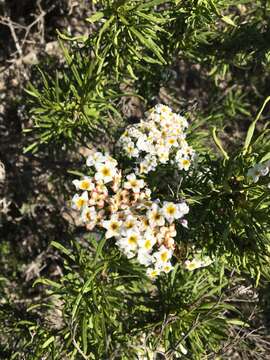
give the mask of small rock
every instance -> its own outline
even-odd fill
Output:
[[[46,44],[45,51],[48,55],[55,56],[59,55],[61,52],[58,42],[59,41],[51,41],[53,42],[49,42]]]
[[[38,64],[39,61],[38,60],[36,52],[32,51],[31,52],[27,54],[27,55],[23,57],[23,63],[29,65],[33,65]]]

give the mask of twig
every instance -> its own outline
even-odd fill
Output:
[[[19,53],[20,57],[22,57],[23,51],[22,53],[22,49],[19,43],[19,41],[14,28],[13,24],[8,16],[7,20],[7,24],[6,24],[9,28],[13,39],[18,53]]]
[[[0,24],[7,26],[10,30],[12,38],[16,47],[16,51],[12,55],[12,57],[17,55],[18,53],[20,58],[24,57],[23,56],[23,50],[26,43],[28,43],[28,38],[31,31],[34,26],[38,24],[41,24],[39,32],[41,33],[41,43],[44,44],[45,40],[44,17],[56,7],[56,4],[51,5],[46,11],[46,12],[42,9],[41,4],[41,0],[38,0],[37,4],[38,10],[39,8],[40,13],[33,22],[26,26],[12,21],[9,16],[0,16]],[[22,30],[25,32],[22,41],[20,42],[15,30]]]

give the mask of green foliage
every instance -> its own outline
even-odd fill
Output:
[[[115,107],[115,100],[124,95],[120,88],[130,88],[136,96],[140,95],[150,103],[162,84],[167,83],[171,79],[167,67],[174,65],[177,57],[204,65],[217,86],[221,82],[236,76],[238,82],[242,81],[241,73],[237,74],[238,69],[248,69],[247,63],[261,60],[260,67],[268,67],[267,44],[262,42],[258,51],[266,55],[258,57],[257,50],[251,51],[259,43],[251,36],[247,36],[247,25],[262,38],[268,37],[264,26],[269,7],[264,1],[261,8],[260,1],[252,2],[243,1],[236,5],[232,2],[221,0],[215,2],[211,1],[189,1],[185,2],[173,1],[99,1],[100,9],[86,20],[96,31],[92,30],[89,36],[70,37],[66,34],[60,34],[60,42],[66,63],[65,67],[52,76],[41,73],[43,79],[40,90],[31,85],[27,91],[32,96],[31,107],[36,142],[28,147],[26,151],[36,149],[39,144],[57,143],[61,145],[74,142],[79,139],[79,142],[93,140],[98,132],[105,133],[104,129],[112,118],[121,118]],[[250,112],[239,100],[245,95],[238,90],[234,96],[234,91],[229,91],[225,99],[232,117],[236,116],[236,111],[246,115]],[[72,45],[69,51],[62,42]],[[213,97],[218,89],[213,88]],[[241,36],[246,38],[241,42]],[[249,40],[254,42],[248,45]]]
[[[90,54],[84,51],[78,51],[74,55],[70,55],[69,51],[60,43],[65,57],[66,65],[62,72],[57,71],[55,79],[39,70],[42,77],[41,89],[39,90],[30,84],[27,92],[32,98],[29,105],[35,104],[30,111],[34,122],[34,126],[31,130],[36,132],[37,136],[37,141],[30,145],[25,151],[36,150],[39,145],[53,142],[57,145],[71,146],[78,141],[82,144],[89,140],[93,141],[97,133],[104,134],[108,126],[109,118],[122,118],[114,106],[114,101],[119,95],[114,89],[113,83],[109,81],[105,82],[108,88],[104,90],[102,77],[97,73],[97,62],[88,58]]]
[[[74,241],[71,250],[65,248],[57,243],[52,244],[60,249],[65,258],[64,275],[58,283],[44,279],[37,280],[36,284],[42,284],[48,287],[48,295],[43,305],[52,313],[57,311],[58,306],[61,312],[58,328],[42,336],[37,330],[30,347],[38,341],[32,357],[55,353],[55,360],[64,356],[71,358],[81,357],[87,359],[136,359],[139,354],[150,359],[159,352],[169,357],[183,354],[186,350],[195,360],[210,352],[219,350],[221,340],[226,338],[230,320],[225,318],[227,313],[236,314],[234,307],[227,303],[220,293],[230,285],[225,277],[220,283],[218,266],[194,274],[182,270],[179,265],[165,282],[162,277],[154,284],[144,276],[139,266],[122,257],[116,249],[106,242],[98,242],[92,237],[88,237],[86,245]]]
[[[80,146],[100,143],[99,147],[112,148],[117,158],[123,160],[123,156],[113,146],[129,116],[120,109],[127,98],[135,97],[147,108],[162,97],[161,89],[166,89],[164,98],[187,116],[190,122],[188,140],[198,155],[195,165],[189,173],[182,175],[171,166],[165,166],[150,174],[148,182],[155,198],[174,201],[186,198],[190,206],[189,229],[177,228],[175,267],[173,272],[152,282],[146,277],[144,269],[133,260],[128,260],[120,253],[111,239],[106,241],[102,233],[88,235],[81,227],[77,232],[70,226],[69,242],[60,240],[50,243],[60,258],[61,276],[52,274],[39,278],[34,287],[41,295],[20,313],[10,298],[7,290],[14,277],[7,273],[1,280],[1,293],[3,300],[0,306],[1,331],[7,328],[9,341],[4,341],[1,351],[12,359],[19,359],[25,355],[29,359],[155,359],[205,359],[223,355],[222,345],[231,335],[230,330],[235,327],[240,332],[248,325],[238,309],[229,302],[228,295],[238,285],[248,280],[254,287],[269,279],[268,265],[270,245],[269,220],[270,216],[268,178],[254,184],[246,175],[253,165],[270,159],[269,126],[264,115],[269,99],[266,95],[269,70],[268,25],[269,3],[265,1],[240,1],[236,4],[230,0],[166,1],[160,0],[142,1],[97,1],[97,12],[85,20],[90,29],[90,35],[72,37],[67,32],[58,35],[65,62],[55,71],[45,72],[40,70],[40,81],[28,86],[30,113],[33,123],[28,139],[30,144],[24,151],[31,152],[49,148],[68,150],[67,155]],[[201,77],[197,93],[181,92],[177,82],[195,64]],[[184,269],[184,260],[193,255],[194,249],[210,257],[213,262],[210,266],[190,272]],[[264,99],[264,104],[255,119],[248,128],[247,124]],[[190,107],[189,97],[195,97],[196,103]],[[185,64],[184,70],[178,70],[181,62]],[[233,136],[240,129],[240,139]],[[228,129],[227,139],[221,130]],[[132,168],[132,164],[125,162],[124,166]]]

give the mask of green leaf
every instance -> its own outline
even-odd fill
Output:
[[[37,149],[38,145],[38,142],[34,142],[34,143],[25,148],[23,148],[23,152],[24,154],[28,152],[30,152]]]
[[[95,256],[94,262],[96,263],[101,254],[103,248],[107,240],[104,235],[103,239],[102,239],[99,241]]]
[[[236,27],[237,26],[233,20],[228,16],[223,16],[221,19],[221,20],[229,25]]]
[[[87,334],[88,326],[88,316],[84,316],[83,318],[82,329],[82,337],[83,347],[83,351],[86,355],[87,352],[88,346]]]
[[[226,160],[229,160],[229,157],[227,153],[224,149],[222,145],[220,140],[218,138],[216,134],[216,127],[213,127],[212,132],[213,139],[215,143],[223,155]]]
[[[243,149],[243,154],[244,156],[247,152],[249,148],[251,141],[253,137],[256,126],[256,124],[260,117],[265,107],[270,100],[270,96],[268,97],[267,97],[262,106],[254,121],[251,124],[248,130],[245,141]]]
[[[137,7],[138,10],[147,9],[151,8],[155,6],[170,2],[171,1],[165,0],[151,0],[153,1],[146,2],[141,5]]]
[[[111,16],[103,25],[99,31],[99,35],[96,43],[96,50],[95,48],[97,56],[99,57],[98,53],[99,51],[100,43],[103,33],[110,27],[112,22],[114,21],[115,17],[116,16]],[[110,46],[109,43],[108,46]]]
[[[130,64],[128,64],[127,67],[127,69],[129,73],[134,80],[138,80],[138,79],[134,73],[132,68]]]
[[[249,324],[245,322],[238,319],[229,319],[226,321],[230,324],[239,326],[244,327],[249,327]]]
[[[62,287],[61,284],[60,284],[49,279],[41,278],[40,278],[36,280],[33,285],[34,287],[37,284],[42,284],[48,286],[49,286],[60,289]]]
[[[104,16],[104,12],[100,11],[99,11],[95,13],[91,16],[85,19],[87,22],[94,23],[101,20]]]
[[[270,159],[270,152],[266,154],[261,158],[260,163],[262,163]]]
[[[46,341],[45,342],[42,346],[42,349],[44,349],[48,347],[53,341],[54,343],[55,338],[56,337],[52,336]]]
[[[160,61],[164,64],[166,64],[166,62],[164,58],[162,57],[161,52],[161,51],[155,42],[149,37],[147,37],[145,36],[136,29],[134,27],[130,27],[130,31],[134,34],[141,43],[144,47],[145,46],[155,54]]]
[[[75,261],[75,259],[74,254],[73,256],[71,250],[66,249],[63,245],[57,242],[53,241],[52,241],[50,245],[56,248],[66,255],[74,261]]]

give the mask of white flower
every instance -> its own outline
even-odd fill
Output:
[[[185,215],[189,213],[189,206],[184,202],[180,202],[182,203],[177,204],[178,214],[179,217],[176,218],[181,218]],[[186,225],[181,224],[184,226]],[[186,224],[187,226],[187,223]]]
[[[72,201],[73,207],[79,210],[87,206],[88,202],[88,192],[86,191],[84,191],[81,195],[77,194],[74,195],[72,199]]]
[[[153,258],[152,257],[149,253],[144,251],[141,249],[139,249],[137,257],[138,262],[143,265],[148,266],[153,262]]]
[[[129,142],[124,146],[124,150],[125,150],[128,156],[137,158],[139,155],[139,150],[135,147],[134,143],[130,141],[131,142]]]
[[[186,355],[188,352],[188,351],[180,342],[179,346],[180,350],[182,353],[182,354]]]
[[[86,223],[96,223],[97,219],[97,213],[95,209],[95,207],[84,207],[82,213],[82,220]]]
[[[96,165],[97,173],[96,171],[95,177],[96,181],[102,181],[105,183],[111,182],[116,174],[116,170],[115,166],[112,163],[106,162],[105,163]]]
[[[83,190],[92,191],[95,187],[95,185],[94,185],[89,177],[85,177],[81,180],[73,180],[72,182],[75,186],[77,190]]]
[[[193,149],[189,147],[185,139],[186,135],[183,130],[189,125],[185,118],[172,112],[173,111],[167,106],[159,104],[149,111],[148,116],[146,120],[142,120],[137,124],[130,127],[122,136],[119,141],[128,157],[136,157],[138,166],[136,172],[142,174],[146,174],[153,170],[155,170],[158,164],[164,164],[168,163],[169,159],[173,159],[172,164],[177,166],[181,170],[188,170],[194,155]]]
[[[138,232],[134,231],[129,231],[131,232],[128,232],[126,237],[122,238],[119,240],[119,244],[122,249],[126,249],[128,252],[133,251],[134,251],[137,249],[140,237],[140,235]]]
[[[154,278],[162,272],[168,273],[174,268],[170,262],[175,246],[173,238],[176,234],[174,220],[182,218],[189,211],[189,207],[184,202],[177,204],[165,201],[162,206],[159,200],[151,201],[151,192],[143,181],[133,173],[126,176],[126,181],[122,182],[122,174],[117,168],[117,161],[107,154],[96,153],[88,157],[88,165],[96,168],[94,179],[86,177],[80,180],[74,180],[73,183],[78,190],[84,190],[82,194],[75,194],[72,200],[73,206],[77,209],[82,210],[81,217],[87,229],[91,231],[97,225],[104,228],[106,239],[114,237],[119,248],[128,258],[136,258],[139,263],[148,267],[147,273],[150,278]],[[145,136],[152,148],[148,149],[143,160],[139,157],[138,164],[147,163],[148,170],[153,169],[163,160],[158,159],[157,152],[160,157],[165,154],[165,158],[170,155],[168,148],[164,144],[166,139],[173,138],[178,130],[173,123],[171,129],[165,129],[163,139],[160,130],[154,128],[158,124],[151,121],[140,124],[131,132],[139,136],[132,140],[128,130],[121,141],[123,146],[128,146],[140,154],[139,149],[134,145],[139,137]],[[165,110],[165,114],[155,114],[166,126],[170,124],[171,114]],[[187,221],[183,218],[180,222],[185,226]],[[200,264],[206,264],[208,259],[203,259]]]
[[[86,162],[87,166],[91,167],[96,165],[97,163],[101,163],[105,161],[106,157],[100,152],[93,152],[93,153],[89,155]]]
[[[165,220],[158,205],[155,203],[153,203],[150,210],[147,211],[147,216],[149,220],[150,225],[153,227],[158,226],[162,226],[165,224]]]
[[[188,229],[188,221],[185,219],[181,219],[180,222],[182,226]]]
[[[146,155],[144,159],[140,162],[139,171],[140,174],[146,174],[155,169],[157,165],[157,160],[155,156],[147,155]]]
[[[147,270],[147,274],[151,279],[155,279],[160,273],[160,270],[156,268],[152,269],[154,268],[148,268]]]
[[[187,260],[184,262],[184,266],[187,270],[192,271],[198,268],[205,267],[209,265],[213,262],[210,257],[206,256],[202,258],[201,259],[200,254],[197,254],[197,256],[195,256],[195,258],[190,261],[191,260]]]
[[[102,222],[102,226],[107,230],[105,235],[106,239],[113,237],[117,237],[119,235],[122,222],[117,219],[117,217],[113,217],[109,220],[107,220]]]
[[[260,176],[265,176],[267,175],[269,171],[269,166],[268,168],[267,164],[255,164],[254,167],[250,168],[247,173],[247,176],[252,178],[255,184],[259,180]]]
[[[172,112],[171,108],[165,105],[161,104],[157,104],[157,105],[149,111],[154,112],[158,113],[156,114],[161,114],[168,115]]]
[[[257,164],[256,165],[248,170],[247,175],[248,177],[252,177],[252,178],[254,182],[254,183],[258,182],[259,179],[261,175],[261,171],[260,166],[261,165]]]
[[[123,223],[122,228],[123,228],[123,232],[124,234],[132,230],[136,230],[139,226],[137,219],[132,215],[128,215],[126,219]]]
[[[165,218],[171,223],[177,218],[178,214],[178,210],[177,205],[171,202],[164,202],[164,204],[162,208],[162,212]]]
[[[139,246],[142,251],[147,252],[151,251],[153,247],[156,243],[156,238],[149,232],[145,232],[144,236],[139,240]]]
[[[183,170],[183,168],[186,172],[189,168],[191,163],[189,159],[185,158],[181,158],[181,160],[180,158],[177,164],[179,169],[179,170]]]
[[[168,263],[163,264],[161,268],[161,270],[165,272],[165,273],[169,273],[173,268],[173,265],[172,267],[171,262],[166,262]]]
[[[139,193],[141,189],[145,186],[144,181],[145,180],[137,179],[135,174],[133,173],[126,177],[128,181],[124,183],[124,188],[129,189],[133,189],[131,190],[135,193]]]
[[[166,144],[171,147],[177,147],[178,143],[177,142],[177,138],[175,136],[171,136],[166,139]]]
[[[169,158],[169,149],[165,147],[159,147],[157,151],[157,153],[160,163],[164,164],[168,162]]]
[[[137,148],[141,151],[145,151],[148,152],[148,150],[150,146],[150,144],[147,140],[147,136],[145,135],[141,135],[138,139],[136,144]]]
[[[178,219],[184,216],[189,210],[188,206],[184,202],[179,204],[175,204],[171,202],[164,202],[164,204],[162,208],[162,212],[164,216],[169,223],[171,223],[176,219]]]
[[[194,259],[190,261],[191,260],[186,260],[184,263],[184,268],[188,270],[188,271],[192,271],[196,269],[201,267],[202,265],[201,261],[195,258]]]
[[[157,266],[159,267],[163,267],[164,265],[165,264],[169,262],[170,258],[171,258],[173,253],[171,249],[167,249],[164,245],[162,245],[157,252],[156,251],[153,255],[156,259]]]

